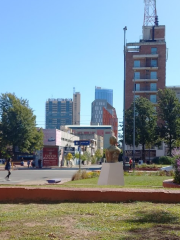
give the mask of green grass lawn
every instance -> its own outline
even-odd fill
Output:
[[[98,181],[98,178],[86,179],[83,180],[71,181],[63,184],[58,186],[75,187],[87,187],[92,188],[90,187],[96,188],[100,187],[107,188],[123,188],[121,187],[128,188],[161,188],[163,187],[162,184],[164,180],[172,178],[173,177],[165,176],[139,176],[127,175],[129,176],[124,176],[125,185],[123,186],[112,186],[108,185],[108,186],[105,185],[101,186],[97,185]]]
[[[87,179],[72,181],[66,182],[62,184],[49,184],[45,185],[31,186],[34,187],[55,187],[62,188],[66,187],[71,188],[151,188],[149,189],[156,188],[163,188],[163,181],[167,179],[171,179],[174,177],[170,176],[157,176],[157,173],[149,173],[143,172],[145,173],[125,173],[124,179],[125,183],[125,185],[124,186],[110,185],[103,185],[101,186],[97,184],[98,182],[98,177]],[[23,184],[26,185],[26,183]]]
[[[68,239],[81,240],[87,239],[94,240],[100,239],[109,240],[115,239],[128,240],[134,239],[141,240],[152,240],[159,239],[164,240],[166,239],[171,240],[180,239],[180,204],[160,204],[133,202],[135,203],[119,203],[115,204],[105,203],[88,203],[84,204],[76,203],[43,204],[0,204],[0,239],[4,240],[7,239],[30,240]]]

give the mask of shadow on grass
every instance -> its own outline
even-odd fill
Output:
[[[179,221],[179,216],[174,215],[169,212],[161,210],[159,210],[148,212],[146,210],[142,211],[138,211],[134,214],[136,214],[136,219],[130,220],[126,220],[130,223],[141,223],[139,224],[148,223],[160,223],[164,224],[169,223],[178,223]]]
[[[139,239],[137,240],[146,239],[153,239],[159,240],[157,239],[170,240],[176,240],[180,239],[180,237],[175,234],[175,232],[179,234],[180,234],[179,218],[180,217],[167,211],[159,210],[148,212],[144,210],[140,211],[137,211],[135,214],[135,218],[126,220],[126,222],[130,223],[134,226],[133,227],[129,232],[130,236],[126,239]],[[143,226],[139,228],[138,225],[139,225]]]

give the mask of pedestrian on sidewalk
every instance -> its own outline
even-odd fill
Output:
[[[10,180],[9,177],[11,174],[11,170],[10,172],[11,168],[11,158],[8,158],[5,164],[5,170],[9,171],[8,172],[8,174],[5,178],[7,181]]]
[[[27,161],[28,169],[30,165],[30,160]]]
[[[42,160],[40,159],[39,158],[38,163],[39,168],[43,167],[42,166]]]

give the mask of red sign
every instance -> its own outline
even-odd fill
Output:
[[[43,166],[58,166],[58,148],[43,148]]]

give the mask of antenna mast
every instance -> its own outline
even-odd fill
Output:
[[[147,26],[158,26],[158,18],[156,8],[156,0],[144,0],[145,7],[144,8],[144,24],[142,25]]]

